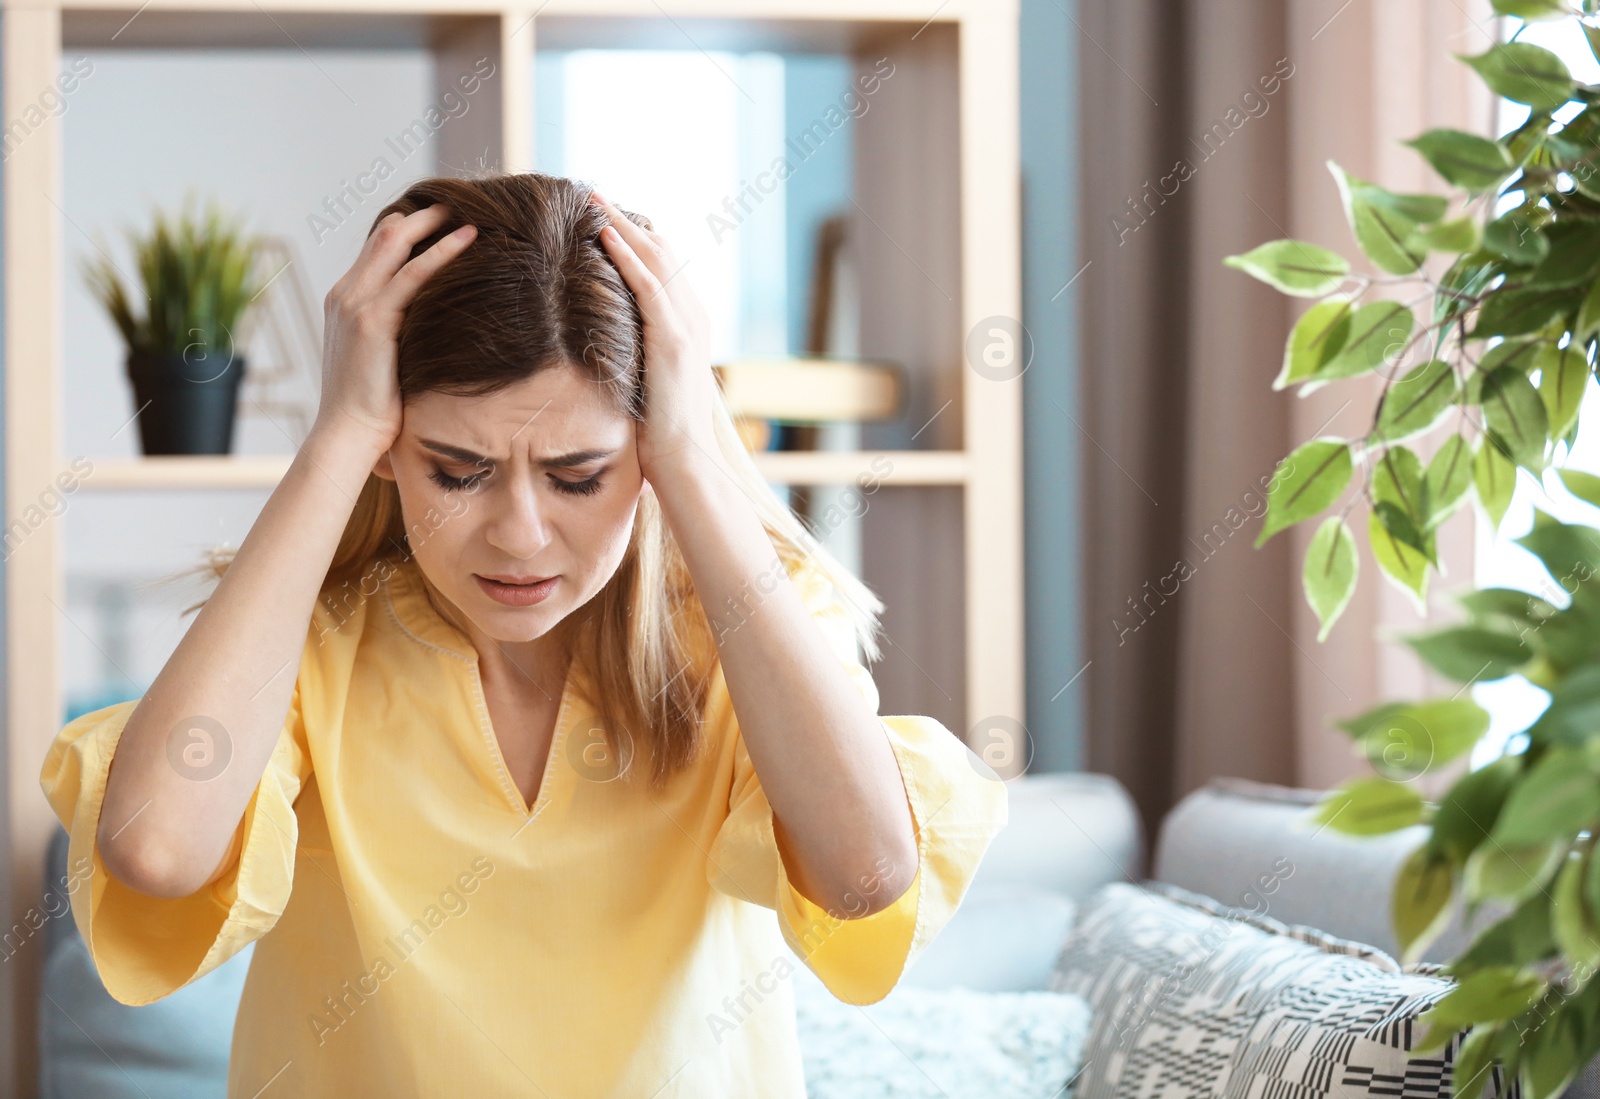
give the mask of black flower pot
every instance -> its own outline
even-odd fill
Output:
[[[211,350],[203,353],[192,351],[130,351],[126,367],[134,390],[144,455],[230,454],[239,386],[245,370],[245,359],[235,351]]]

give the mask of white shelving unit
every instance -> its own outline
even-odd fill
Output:
[[[905,366],[911,398],[907,424],[868,427],[869,450],[763,454],[757,459],[774,483],[829,485],[890,469],[863,520],[863,577],[887,602],[887,657],[874,668],[886,713],[927,713],[961,734],[993,716],[1024,717],[1020,378],[994,381],[967,366],[967,334],[986,318],[1021,316],[1016,0],[550,0],[542,4],[451,3],[446,0],[149,0],[73,0],[62,2],[0,4],[0,118],[15,119],[61,74],[64,51],[84,49],[420,48],[434,54],[438,93],[480,56],[494,57],[497,67],[471,112],[440,132],[440,163],[469,163],[486,149],[509,171],[534,167],[535,49],[670,48],[828,52],[853,56],[861,73],[886,56],[896,70],[856,122],[855,243],[860,285],[860,354]],[[62,214],[62,129],[71,114],[46,119],[4,162],[5,474],[8,526],[63,467],[62,302],[67,277]],[[6,561],[8,920],[20,933],[40,898],[44,849],[55,823],[37,785],[43,754],[62,721],[60,525],[45,522],[24,539]],[[288,465],[288,457],[98,459],[80,490],[109,493],[162,489],[271,488]],[[13,1066],[0,1083],[0,1097],[34,1094],[40,949],[36,935],[11,948],[0,972],[0,1064]]]

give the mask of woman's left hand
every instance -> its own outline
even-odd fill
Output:
[[[722,460],[714,431],[713,410],[716,383],[709,359],[709,322],[706,312],[681,271],[685,261],[679,261],[660,234],[635,224],[597,193],[590,198],[606,212],[610,222],[599,238],[636,298],[643,318],[645,418],[637,437],[637,455],[644,478],[654,485],[685,465],[707,459],[719,465]]]

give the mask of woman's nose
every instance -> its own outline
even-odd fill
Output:
[[[509,484],[499,498],[484,501],[493,509],[487,528],[488,541],[497,549],[519,560],[528,560],[550,543],[549,520],[533,486],[527,483]]]

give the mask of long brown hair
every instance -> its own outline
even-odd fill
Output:
[[[477,226],[471,246],[427,279],[405,312],[398,338],[398,379],[403,403],[427,391],[483,397],[547,369],[569,364],[600,386],[618,411],[640,421],[644,415],[642,319],[635,299],[597,237],[608,217],[590,201],[591,187],[566,178],[540,173],[485,173],[469,178],[436,177],[418,181],[376,215],[372,228],[392,211],[408,214],[439,202],[449,206],[449,220],[412,250],[413,258],[463,223]],[[587,700],[601,717],[612,760],[628,763],[642,747],[651,757],[651,783],[658,785],[697,756],[704,705],[717,658],[714,634],[677,543],[651,492],[641,495],[629,545],[612,579],[562,625],[563,647],[595,694]],[[775,496],[741,440],[719,391],[715,400],[714,424],[721,453],[760,517],[782,564],[791,576],[809,564],[837,587],[866,659],[877,660],[881,600],[822,546],[801,520]],[[322,585],[322,599],[360,587],[377,566],[402,561],[410,552],[396,483],[371,473],[359,495]],[[199,569],[221,577],[233,554],[215,550]],[[654,229],[643,215],[623,211],[635,224]]]

